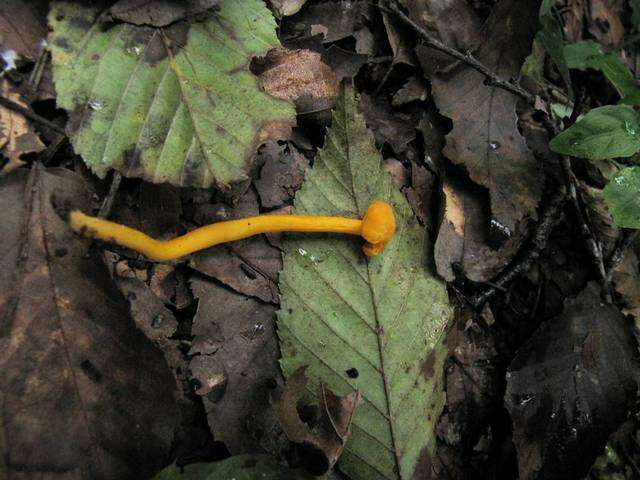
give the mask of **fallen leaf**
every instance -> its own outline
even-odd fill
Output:
[[[588,0],[588,9],[589,13],[586,17],[589,31],[599,42],[607,46],[617,47],[625,34],[625,29],[622,21],[625,4],[624,0]]]
[[[389,16],[387,13],[383,13],[382,16],[387,35],[387,37],[393,53],[392,65],[398,64],[415,65],[412,41],[413,41],[414,37],[413,33],[403,29],[398,25],[398,21],[394,18]]]
[[[304,472],[293,470],[279,464],[273,456],[250,454],[234,456],[216,463],[200,463],[183,466],[169,466],[156,476],[154,480],[257,480],[312,480]]]
[[[614,269],[612,281],[616,291],[621,297],[624,312],[632,315],[636,320],[636,324],[640,329],[640,260],[637,253],[637,249],[629,248],[620,262]]]
[[[269,95],[294,103],[299,114],[321,111],[332,107],[339,90],[338,83],[335,75],[329,66],[322,62],[320,54],[311,50],[299,49],[295,50],[279,49],[274,49],[269,51],[264,59],[260,63],[259,77],[261,86]]]
[[[112,285],[100,259],[88,254],[88,242],[77,239],[51,206],[50,195],[56,192],[81,204],[88,201],[82,178],[68,170],[58,169],[47,171],[37,165],[28,173],[23,171],[0,180],[3,226],[13,225],[2,243],[3,270],[0,276],[0,391],[4,393],[1,414],[4,433],[10,440],[1,454],[12,477],[28,471],[32,475],[72,475],[76,478],[107,478],[149,477],[161,468],[171,451],[177,415],[174,393],[176,385],[159,351],[136,329],[127,312],[123,298]]]
[[[366,19],[372,15],[373,7],[367,0],[338,0],[334,1],[309,4],[304,10],[291,19],[290,25],[297,33],[290,36],[300,36],[301,33],[312,36],[318,34],[324,35],[323,42],[328,43],[337,41],[352,35],[363,27]]]
[[[481,41],[482,22],[470,3],[464,0],[449,0],[436,2],[428,0],[402,0],[411,19],[416,22],[445,44],[460,51],[472,51]],[[425,74],[429,79],[436,72],[455,61],[449,56],[420,44],[416,48],[416,54]]]
[[[453,163],[465,166],[473,182],[488,188],[490,196],[492,220],[505,227],[506,236],[514,232],[520,222],[529,217],[535,218],[537,206],[541,196],[541,166],[527,146],[517,127],[517,118],[515,108],[518,98],[511,93],[485,84],[485,77],[466,65],[459,65],[448,74],[436,76],[433,80],[433,93],[436,103],[442,114],[452,119],[454,128],[447,136],[447,144],[443,152]],[[530,21],[537,16],[537,3],[518,0],[501,0],[495,7],[489,20],[484,39],[475,55],[478,59],[503,78],[514,78],[518,76],[522,62],[531,50],[531,43],[535,32],[536,22]]]
[[[342,49],[336,45],[332,45],[326,50],[325,62],[331,67],[339,82],[346,78],[354,78],[358,73],[362,66],[366,64],[369,58],[368,55],[356,53]]]
[[[305,172],[309,164],[308,160],[291,143],[286,146],[278,146],[273,155],[266,161],[261,170],[259,178],[253,182],[260,197],[260,202],[263,208],[270,208],[279,207],[286,203],[290,202],[295,192],[300,186],[304,178]]]
[[[361,390],[364,402],[354,416],[351,434],[338,465],[350,478],[424,478],[429,474],[436,441],[434,430],[444,404],[442,368],[447,352],[442,342],[451,312],[445,287],[430,269],[431,246],[425,229],[419,225],[404,197],[383,169],[383,161],[357,107],[354,90],[348,88],[339,98],[325,141],[295,198],[295,214],[362,216],[372,199],[388,201],[394,209],[398,231],[383,253],[367,261],[363,257],[361,239],[329,235],[288,235],[285,244],[284,268],[280,275],[281,307],[278,313],[278,333],[282,355],[281,366],[286,378],[305,364],[312,384],[308,393],[316,395],[315,387],[322,382],[339,395]]]
[[[278,17],[284,17],[293,15],[300,11],[300,10],[305,4],[307,0],[269,0]]]
[[[362,404],[362,397],[359,391],[354,391],[341,397],[336,395],[325,385],[321,383],[318,387],[317,398],[319,402],[319,413],[313,429],[300,418],[297,407],[299,402],[305,394],[308,381],[305,373],[306,367],[300,367],[288,378],[282,392],[273,402],[273,407],[277,418],[287,437],[299,447],[298,454],[301,458],[301,465],[307,470],[315,475],[323,475],[333,467],[339,458],[351,433],[351,425],[356,408]]]
[[[620,235],[620,230],[615,223],[611,214],[606,204],[602,190],[590,186],[581,181],[578,184],[578,189],[583,202],[588,221],[595,237],[602,247],[604,258],[609,258]]]
[[[411,206],[415,215],[420,221],[424,225],[428,228],[432,228],[432,197],[434,192],[436,179],[434,174],[421,165],[412,162],[411,169],[411,185],[405,189],[405,194],[408,202]]]
[[[628,409],[635,400],[639,382],[640,361],[632,326],[615,307],[601,302],[599,289],[595,284],[591,284],[576,297],[566,302],[564,314],[543,323],[519,351],[509,367],[505,400],[514,425],[514,441],[518,456],[518,467],[521,480],[543,478],[584,478],[595,459],[605,445],[610,434],[616,430],[626,418]]]
[[[428,96],[428,87],[425,81],[416,74],[408,79],[406,83],[394,94],[392,101],[392,106],[401,106],[413,102],[426,100]]]
[[[523,238],[522,232],[511,237],[498,249],[491,248],[487,226],[486,197],[485,193],[469,187],[467,183],[448,177],[444,182],[443,188],[445,199],[444,215],[435,245],[435,262],[438,273],[446,280],[451,282],[463,275],[475,282],[485,282],[490,280],[502,270],[514,257]]]
[[[38,153],[46,148],[30,124],[21,114],[0,105],[0,153],[7,157],[8,161],[2,167],[0,171],[0,175],[9,173],[25,163],[20,158],[23,153]],[[21,98],[20,94],[14,91],[11,87],[8,80],[4,79],[0,79],[0,96],[13,101],[24,107],[27,106]]]
[[[274,18],[261,0],[221,0],[215,14],[202,22],[179,22],[161,29],[124,24],[112,26],[97,8],[66,2],[56,2],[49,16],[51,29],[50,44],[58,104],[71,114],[67,129],[75,150],[100,178],[113,168],[128,176],[141,177],[151,182],[187,186],[207,187],[214,185],[226,191],[232,184],[246,180],[258,147],[267,140],[287,138],[296,119],[293,106],[260,90],[256,78],[249,70],[251,60],[279,46]]]
[[[204,15],[210,15],[214,10],[220,0],[183,0],[179,2],[168,2],[164,0],[119,0],[109,8],[108,15],[114,20],[129,23],[140,26],[164,27],[181,20],[189,19],[194,17],[198,18]]]
[[[372,131],[375,137],[376,145],[381,146],[386,143],[391,146],[396,155],[401,156],[407,149],[409,144],[415,139],[417,134],[416,127],[418,120],[414,115],[393,110],[387,101],[382,97],[373,97],[363,92],[360,96],[359,108],[365,118],[367,125]]]
[[[264,236],[260,235],[228,244],[220,244],[192,256],[190,263],[192,267],[210,277],[214,278],[242,294],[275,304],[279,302],[276,280],[282,265],[281,252],[269,244]],[[222,205],[213,206],[212,211],[224,213],[222,215],[208,218],[204,223],[255,216],[259,213],[257,197],[253,189],[248,189],[237,206],[233,208]]]
[[[209,393],[206,380],[217,386],[224,378],[224,386],[217,387],[213,393],[214,402],[207,397],[203,398],[209,421],[215,439],[223,442],[232,454],[262,451],[270,440],[275,419],[267,413],[269,392],[277,385],[280,375],[277,363],[278,351],[274,329],[274,307],[236,293],[207,280],[194,277],[191,284],[194,295],[199,301],[192,328],[193,342],[190,355],[194,355],[190,366],[202,380],[197,385],[205,395]]]
[[[32,61],[36,61],[43,47],[43,42],[47,35],[46,15],[48,10],[48,0],[36,0],[28,2],[21,0],[4,0],[0,5],[0,56],[13,52]]]

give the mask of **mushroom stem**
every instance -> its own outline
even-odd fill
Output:
[[[166,241],[156,240],[141,232],[132,228],[85,214],[78,210],[71,211],[69,218],[70,226],[75,232],[137,251],[151,260],[160,262],[176,259],[197,251],[222,243],[243,239],[257,234],[288,231],[293,232],[317,232],[338,233],[363,236],[367,242],[362,248],[368,256],[374,256],[382,251],[395,232],[395,222],[392,209],[387,203],[376,201],[371,204],[363,220],[342,217],[291,215],[264,215],[236,220],[224,221],[201,227],[174,239]]]

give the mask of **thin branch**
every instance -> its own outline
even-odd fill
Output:
[[[35,113],[30,109],[23,106],[4,97],[0,96],[0,106],[7,108],[7,109],[15,111],[21,114],[25,117],[50,129],[55,132],[66,136],[65,130],[61,127],[45,118]]]
[[[422,27],[407,16],[401,9],[394,0],[387,2],[388,8],[383,6],[379,6],[380,9],[394,14],[402,21],[409,26],[422,37],[425,45],[448,55],[463,62],[484,76],[486,79],[485,84],[503,89],[521,98],[531,105],[536,104],[536,96],[527,91],[515,83],[504,79],[499,76],[489,68],[478,60],[469,52],[464,53],[457,50],[446,45],[434,37]]]
[[[542,251],[546,246],[551,232],[561,218],[562,208],[566,195],[564,191],[558,190],[549,201],[535,232],[529,243],[521,249],[521,254],[508,266],[493,279],[491,283],[494,285],[468,299],[472,307],[478,310],[491,298],[500,290],[504,289],[506,285],[522,274],[528,271],[534,261],[538,259]]]
[[[114,201],[122,179],[122,174],[114,170],[112,180],[109,191],[103,202],[98,214],[98,218],[108,218],[112,209]]]
[[[640,230],[632,230],[624,229],[618,242],[607,263],[607,267],[605,283],[605,288],[609,293],[615,268],[622,260],[627,250],[630,246],[638,237]]]

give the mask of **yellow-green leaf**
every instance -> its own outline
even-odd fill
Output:
[[[153,182],[206,187],[213,184],[222,188],[246,178],[257,148],[265,139],[285,137],[296,118],[293,106],[262,91],[255,76],[248,70],[251,59],[279,46],[273,16],[261,0],[222,0],[210,17],[200,22],[180,22],[161,28],[112,23],[98,8],[75,2],[58,2],[53,5],[49,19],[51,29],[50,44],[58,104],[70,113],[68,129],[73,146],[92,170],[102,178],[112,168],[128,176],[141,177]]]

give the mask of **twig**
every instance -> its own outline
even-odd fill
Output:
[[[110,213],[118,190],[122,179],[122,174],[114,170],[112,180],[109,191],[103,202],[98,214],[98,218],[107,218]]]
[[[497,293],[499,289],[504,289],[506,285],[528,270],[534,261],[539,258],[540,254],[545,247],[551,232],[560,219],[562,211],[561,207],[566,197],[565,192],[559,189],[551,198],[545,210],[533,236],[528,244],[521,249],[521,254],[495,278],[490,282],[494,285],[468,299],[472,307],[478,310],[491,298]]]
[[[393,0],[384,3],[389,7],[379,6],[381,10],[393,13],[402,21],[413,29],[420,35],[427,46],[446,54],[463,62],[484,76],[485,76],[487,85],[496,87],[508,91],[524,100],[531,105],[536,104],[536,96],[530,93],[518,85],[500,77],[489,68],[474,57],[471,52],[461,52],[446,45],[434,37],[422,27],[407,16]]]
[[[580,233],[594,262],[599,279],[603,286],[605,282],[606,276],[603,257],[602,246],[596,239],[581,208],[576,187],[576,182],[571,167],[571,162],[570,158],[566,156],[561,156],[561,166],[564,174],[569,200],[575,215]]]
[[[638,237],[640,230],[632,230],[624,229],[618,241],[614,250],[608,260],[605,281],[605,288],[607,292],[611,292],[611,286],[615,268],[623,259],[627,249]]]
[[[61,127],[56,124],[37,114],[28,108],[24,107],[23,106],[4,97],[0,96],[0,105],[6,108],[17,112],[21,114],[25,117],[46,127],[57,133],[61,134],[66,136],[65,130]]]

